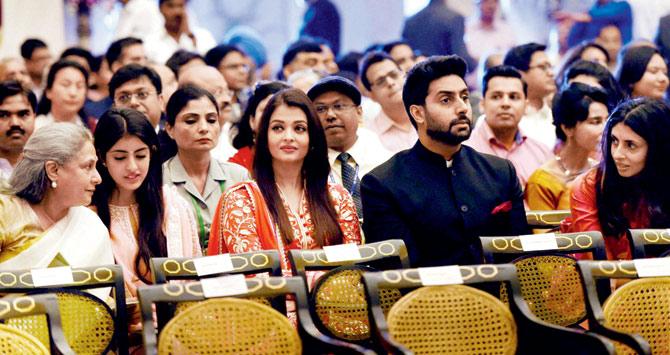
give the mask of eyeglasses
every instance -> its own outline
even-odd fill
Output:
[[[119,95],[114,100],[122,104],[129,104],[132,100],[133,97],[136,97],[139,101],[143,101],[150,97],[151,96],[153,92],[149,91],[138,91],[140,92],[132,93],[123,93]]]
[[[539,69],[543,71],[550,71],[553,69],[553,65],[550,63],[545,63],[541,64],[533,66],[529,66],[529,70],[534,69]]]
[[[382,86],[386,84],[387,83],[387,79],[396,80],[402,76],[403,75],[401,71],[397,69],[394,69],[385,75],[378,78],[372,82],[373,86]]]
[[[221,67],[225,70],[241,70],[245,72],[248,72],[250,68],[249,65],[241,63],[239,64],[232,64],[224,65]]]
[[[332,107],[333,112],[337,114],[345,113],[355,107],[357,106],[353,104],[349,104],[335,103],[337,104],[329,105],[318,105],[314,108],[319,116],[325,116]]]

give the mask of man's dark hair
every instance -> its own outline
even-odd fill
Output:
[[[298,54],[303,52],[314,53],[318,53],[322,52],[320,45],[316,42],[310,39],[301,39],[289,45],[282,58],[282,67],[284,67],[292,62]]]
[[[447,56],[433,56],[417,64],[408,72],[403,89],[402,96],[406,111],[413,126],[417,129],[417,124],[410,111],[410,106],[415,105],[424,106],[430,83],[445,76],[452,75],[456,75],[464,80],[467,69],[467,64],[462,58],[456,55],[449,55]]]
[[[340,56],[337,62],[339,70],[353,73],[357,75],[359,72],[359,66],[360,62],[363,57],[363,53],[352,51]]]
[[[6,81],[0,81],[0,105],[9,97],[20,95],[24,96],[28,101],[35,115],[37,106],[37,99],[35,95],[32,91],[28,89],[23,87],[18,81],[12,80]]]
[[[184,65],[192,60],[196,59],[200,59],[204,62],[205,60],[200,54],[181,49],[173,53],[173,55],[167,60],[165,64],[175,75],[178,79],[178,73],[180,68]]]
[[[525,72],[529,70],[529,68],[532,56],[535,52],[542,51],[546,51],[546,46],[541,44],[535,43],[528,43],[522,45],[516,46],[510,49],[506,54],[503,61],[503,65],[509,65],[514,67],[518,70]]]
[[[604,89],[607,93],[608,99],[608,108],[611,112],[618,104],[624,100],[625,94],[619,85],[619,84],[606,67],[594,62],[583,60],[579,60],[570,65],[565,72],[563,82],[563,89],[570,85],[570,80],[571,80],[580,75],[590,76],[596,78],[598,82]]]
[[[29,38],[23,42],[20,48],[21,55],[25,60],[30,60],[35,50],[41,48],[48,48],[45,42],[39,39],[33,38]]]
[[[221,44],[209,50],[205,55],[204,59],[206,64],[213,67],[218,69],[221,62],[226,56],[232,52],[237,52],[244,56],[246,55],[241,49],[236,46],[225,45]]]
[[[143,44],[143,42],[141,39],[133,37],[126,37],[113,42],[112,42],[107,51],[105,57],[110,68],[111,69],[113,63],[117,61],[120,57],[122,55],[123,49],[132,45]]]
[[[148,67],[136,64],[130,64],[120,68],[120,69],[116,71],[110,80],[109,85],[109,89],[110,97],[114,98],[116,90],[126,82],[138,79],[144,76],[148,78],[156,90],[157,94],[162,94],[162,85],[160,77],[154,70]]]
[[[411,46],[407,41],[403,40],[397,40],[384,44],[382,48],[383,51],[389,54],[396,46],[402,45],[406,45],[411,48],[413,48]]]
[[[488,89],[488,84],[491,79],[496,77],[500,77],[515,78],[519,79],[522,83],[524,96],[527,96],[527,83],[523,80],[522,75],[518,70],[511,66],[505,65],[500,65],[489,68],[485,73],[482,82],[482,96],[485,96]]]
[[[91,71],[93,71],[94,63],[94,58],[90,51],[80,47],[71,47],[63,51],[59,59],[64,59],[69,56],[73,56],[80,57],[86,60]]]
[[[367,77],[367,72],[370,67],[375,64],[381,62],[385,60],[389,60],[397,66],[397,64],[390,55],[385,52],[381,51],[373,51],[365,55],[361,61],[359,73],[362,83],[367,90],[370,91],[372,86],[370,82]]]

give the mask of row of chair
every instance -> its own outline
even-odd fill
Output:
[[[365,353],[390,350],[402,353],[415,349],[406,341],[430,338],[449,338],[431,332],[432,326],[404,339],[396,334],[404,317],[388,317],[390,309],[401,309],[401,304],[414,304],[407,297],[412,289],[423,289],[419,269],[410,269],[403,241],[393,240],[358,247],[360,259],[329,262],[323,250],[292,250],[290,257],[296,278],[280,278],[279,256],[276,251],[265,251],[231,256],[232,269],[199,277],[194,259],[159,258],[152,260],[151,267],[157,285],[139,289],[144,325],[143,340],[147,353],[170,353],[160,342],[179,347],[171,353],[181,353],[192,339],[211,350],[213,342],[206,336],[195,336],[193,332],[178,337],[180,319],[190,317],[194,323],[213,330],[215,339],[224,342],[231,340],[226,331],[205,321],[226,319],[221,317],[193,316],[194,312],[216,313],[202,305],[183,307],[183,302],[207,300],[200,282],[163,284],[173,280],[192,280],[238,273],[249,275],[267,273],[271,276],[245,279],[247,296],[254,299],[252,309],[275,309],[281,314],[286,312],[286,295],[296,303],[298,336],[272,336],[256,344],[269,347],[270,340],[297,339],[305,353]],[[501,319],[512,319],[514,325],[504,334],[519,334],[515,342],[518,352],[534,352],[554,339],[553,350],[560,349],[559,345],[578,344],[580,349],[599,349],[608,354],[613,349],[607,337],[644,354],[656,345],[653,333],[667,336],[667,330],[647,320],[647,330],[610,324],[607,315],[613,306],[600,307],[610,293],[608,277],[637,278],[635,262],[576,262],[568,253],[590,252],[596,260],[604,256],[602,237],[597,233],[556,234],[556,250],[524,252],[519,237],[481,237],[488,263],[500,263],[499,257],[514,257],[513,264],[496,264],[459,267],[463,285],[425,286],[431,306],[454,305],[456,301],[440,299],[448,289],[457,298],[473,290],[464,291],[465,285],[478,287],[480,292],[506,302],[509,314]],[[46,319],[24,317],[5,321],[7,325],[34,335],[51,352],[101,353],[114,349],[119,353],[127,353],[126,313],[122,273],[118,265],[72,269],[73,284],[34,287],[30,271],[0,272],[0,285],[4,293],[56,292],[60,306],[59,319],[48,313]],[[637,257],[648,249],[670,243],[670,236],[666,230],[637,230],[629,233]],[[473,328],[464,328],[462,319],[448,319],[453,313],[464,317],[471,314],[487,315],[492,312],[470,307],[471,312],[433,312],[439,318],[409,315],[409,319],[432,320],[466,329],[478,339],[494,339],[489,335],[477,335]],[[110,307],[80,289],[114,288],[115,303]],[[304,274],[314,270],[329,270],[309,293],[306,289]],[[214,309],[239,309],[238,305],[222,307],[218,302],[238,302],[227,299],[211,299]],[[571,328],[588,318],[590,332],[581,331]],[[153,321],[152,304],[156,305],[158,333]],[[260,323],[252,323],[252,327],[240,334],[250,334]],[[455,344],[441,343],[435,346],[456,349]],[[655,285],[665,279],[655,278],[644,281]],[[484,327],[490,323],[480,320],[472,324]],[[631,322],[631,316],[618,317],[625,322]],[[635,297],[647,297],[648,293],[634,293]],[[576,271],[576,264],[583,268],[581,274]],[[280,329],[268,324],[268,330]],[[586,270],[581,264],[592,265]]]

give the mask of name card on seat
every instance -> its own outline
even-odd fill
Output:
[[[58,267],[35,269],[31,269],[31,274],[34,286],[40,287],[71,284],[74,283],[73,277],[72,270],[70,266],[61,266],[63,267]]]
[[[659,258],[637,259],[633,260],[637,273],[639,277],[653,277],[670,276],[670,258],[665,257],[663,258]]]
[[[520,243],[523,251],[530,251],[553,250],[558,249],[555,233],[545,233],[541,234],[524,235],[519,236]]]
[[[348,244],[343,244],[323,247],[326,259],[329,262],[337,262],[353,260],[357,260],[362,258],[357,244],[347,243]]]
[[[229,253],[217,255],[201,257],[199,258],[193,259],[193,261],[197,275],[202,276],[233,271],[234,267],[233,268],[232,260]]]
[[[241,274],[234,275],[228,275],[220,277],[211,278],[200,280],[204,296],[208,298],[245,294],[248,292],[245,276]]]
[[[424,286],[450,285],[455,284],[462,284],[463,281],[460,269],[458,265],[449,265],[451,266],[428,267],[422,268],[418,268],[419,278]]]

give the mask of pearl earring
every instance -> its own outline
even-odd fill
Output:
[[[51,187],[55,189],[58,186],[56,181],[52,181],[51,183]]]

